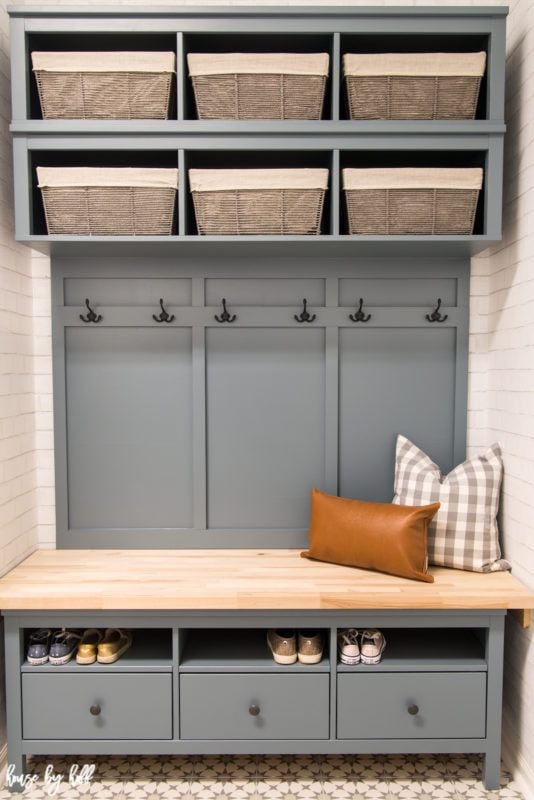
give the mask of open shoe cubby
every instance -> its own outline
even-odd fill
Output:
[[[29,638],[34,629],[25,629],[24,634],[24,659],[21,666],[22,672],[34,673],[39,672],[50,672],[54,673],[75,672],[170,672],[172,668],[172,629],[130,628],[133,638],[132,646],[115,662],[111,664],[103,664],[96,662],[89,665],[82,665],[77,663],[74,656],[66,665],[55,665],[48,663],[38,666],[27,663],[26,656]],[[84,631],[69,626],[68,630],[76,630],[80,635]],[[60,629],[53,627],[53,631]]]

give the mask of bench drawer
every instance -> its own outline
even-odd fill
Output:
[[[369,739],[480,738],[485,737],[486,685],[486,673],[422,673],[338,674],[337,720],[337,737],[341,739]]]
[[[93,675],[89,674],[26,674],[22,675],[23,721],[23,737],[29,739],[172,739],[172,683],[171,674],[140,674],[126,673]]]
[[[327,739],[329,735],[329,678],[328,674],[306,675],[301,673],[294,675],[251,674],[205,675],[183,674],[180,679],[180,738],[187,739]]]

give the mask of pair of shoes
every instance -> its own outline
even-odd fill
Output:
[[[77,649],[81,636],[78,632],[65,630],[53,631],[50,629],[39,629],[31,634],[28,642],[27,659],[28,663],[35,666],[42,665],[48,662],[54,665],[62,665],[68,663]]]
[[[360,633],[357,629],[352,628],[344,630],[338,632],[338,653],[340,662],[349,665],[355,665],[361,663],[368,665],[374,665],[380,663],[386,644],[386,639],[381,631],[374,629],[365,630]]]
[[[39,629],[31,634],[28,641],[27,660],[29,664],[37,666],[42,665],[48,662],[53,665],[63,665],[68,663],[76,653],[77,664],[91,664],[96,661],[107,664],[114,663],[132,645],[132,636],[130,632],[119,629],[107,629],[104,635],[98,629],[88,629],[82,634],[76,631],[62,630],[54,632],[50,629]]]
[[[323,651],[323,636],[316,631],[303,631],[298,633],[298,639],[295,630],[270,630],[267,634],[267,642],[275,662],[279,664],[294,664],[297,660],[305,664],[314,664],[321,662]]]

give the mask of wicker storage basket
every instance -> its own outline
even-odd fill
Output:
[[[48,119],[168,119],[171,85],[175,67],[175,54],[171,52],[32,52],[32,64],[37,83],[43,118]]]
[[[37,167],[38,185],[42,194],[48,233],[92,236],[121,235],[171,235],[173,228],[173,221],[178,178],[178,169],[142,168],[53,168]]]
[[[364,169],[343,169],[342,174],[350,234],[369,235],[425,235],[472,234],[479,190],[482,186],[483,170],[478,168],[392,168]]]
[[[190,169],[189,178],[199,235],[236,235],[259,234],[266,235],[287,234],[302,235],[319,233],[324,197],[328,181],[328,169],[220,169],[210,170]]]
[[[471,53],[436,53],[346,54],[343,58],[343,65],[350,119],[471,119],[475,116],[481,79],[485,71],[486,52]]]
[[[194,89],[198,119],[321,119],[326,79],[329,67],[329,57],[328,53],[308,54],[295,54],[277,53],[267,54],[245,53],[207,54],[190,53],[188,57],[188,66]]]

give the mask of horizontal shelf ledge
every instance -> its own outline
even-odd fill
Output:
[[[472,17],[491,16],[501,17],[508,15],[508,8],[504,6],[460,6],[414,7],[410,6],[384,7],[371,6],[349,7],[340,6],[324,7],[308,6],[302,9],[283,6],[242,6],[238,7],[226,6],[222,8],[215,6],[179,6],[174,8],[167,6],[137,7],[105,6],[96,4],[89,8],[84,6],[49,6],[44,8],[37,6],[9,6],[9,16],[62,17],[96,16],[115,17],[165,17],[170,18],[193,17],[298,17],[337,17],[341,16],[414,17]]]
[[[219,237],[205,236],[112,236],[89,237],[66,236],[28,235],[16,239],[43,253],[57,256],[84,255],[88,256],[109,255],[135,257],[180,255],[185,256],[264,255],[297,256],[366,256],[371,257],[394,256],[416,256],[434,255],[456,257],[479,253],[500,240],[484,235],[462,236],[384,236],[380,237],[337,235],[307,236],[223,236]]]
[[[10,131],[15,135],[57,135],[138,134],[163,135],[198,134],[206,136],[225,135],[236,135],[262,136],[275,134],[283,136],[324,135],[332,136],[345,135],[393,134],[402,135],[456,135],[463,136],[487,134],[504,134],[507,128],[503,120],[466,120],[458,121],[436,120],[325,120],[318,121],[270,120],[238,121],[230,120],[210,121],[196,120],[27,120],[11,122]]]

